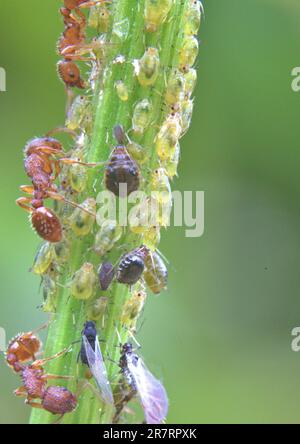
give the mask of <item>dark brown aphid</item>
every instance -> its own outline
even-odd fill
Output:
[[[113,265],[109,262],[104,262],[100,267],[98,271],[98,272],[100,287],[102,291],[106,291],[109,287],[115,275],[115,269]]]
[[[121,126],[117,125],[114,130],[115,136],[119,145],[115,147],[112,153],[108,164],[105,170],[105,184],[107,189],[115,194],[116,196],[123,197],[129,196],[133,192],[139,190],[140,180],[140,173],[138,165],[130,156],[124,144],[125,138],[124,132]]]
[[[138,282],[144,270],[145,266],[145,261],[149,253],[149,249],[144,246],[135,249],[128,253],[123,256],[118,267],[117,274],[117,281],[121,283],[129,285],[133,285]]]
[[[16,370],[20,375],[22,382],[22,386],[15,391],[16,396],[26,397],[26,401],[24,401],[32,407],[43,409],[49,411],[50,413],[63,415],[72,411],[77,407],[77,397],[65,387],[57,386],[47,386],[48,380],[55,379],[70,379],[66,376],[52,375],[45,373],[43,366],[48,361],[56,358],[64,354],[68,350],[64,350],[51,357],[35,361],[31,364],[26,366],[19,363],[18,367]],[[40,402],[35,401],[40,399]]]

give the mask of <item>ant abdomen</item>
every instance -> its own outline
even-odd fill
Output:
[[[33,228],[40,237],[47,241],[55,243],[62,241],[62,227],[60,221],[58,217],[52,210],[42,206],[33,210],[31,214],[31,223]]]

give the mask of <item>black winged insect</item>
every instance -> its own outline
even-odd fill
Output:
[[[101,396],[104,402],[108,404],[113,404],[113,396],[110,384],[108,378],[106,369],[100,347],[95,323],[91,321],[87,321],[84,325],[84,328],[82,332],[82,343],[80,353],[80,358],[82,362],[88,366],[98,387]]]
[[[146,424],[161,424],[166,418],[168,411],[168,400],[166,391],[162,383],[157,379],[153,375],[147,368],[142,359],[138,355],[134,353],[132,344],[126,342],[122,347],[120,361],[120,365],[122,373],[128,384],[131,388],[132,392],[124,398],[124,402],[120,402],[122,409],[126,403],[130,400],[133,395],[137,393],[141,403],[145,417]],[[120,410],[116,413],[120,414]]]

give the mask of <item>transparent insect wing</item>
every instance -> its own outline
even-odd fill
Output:
[[[107,373],[102,354],[100,348],[98,337],[96,337],[95,346],[95,352],[89,343],[87,338],[84,334],[82,337],[84,345],[89,366],[90,369],[99,389],[101,395],[105,403],[113,404],[113,397],[111,388],[107,377]]]
[[[144,412],[147,424],[161,424],[166,418],[168,411],[168,400],[166,391],[162,383],[152,375],[152,374],[146,367],[142,359],[138,358],[135,354],[132,359],[128,359],[128,368],[134,380],[138,394],[139,395]]]

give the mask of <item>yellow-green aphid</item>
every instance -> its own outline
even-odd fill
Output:
[[[124,306],[121,316],[121,321],[122,325],[129,329],[133,333],[135,332],[137,321],[142,310],[144,306],[146,298],[146,292],[140,288],[139,290],[135,290],[131,296],[127,301]]]
[[[43,278],[43,296],[44,302],[42,307],[44,312],[48,312],[53,313],[56,311],[56,301],[58,293],[58,287],[54,279],[47,275],[46,274]]]
[[[75,209],[70,217],[70,226],[74,233],[78,236],[85,236],[89,234],[93,226],[95,221],[96,203],[95,199],[91,198],[87,198],[80,206],[81,208],[77,208]],[[82,210],[82,208],[87,211]]]
[[[201,1],[197,0],[190,0],[186,9],[184,19],[184,33],[190,35],[197,35],[201,22],[201,15],[203,11],[203,9]]]
[[[115,88],[118,96],[121,101],[127,101],[129,97],[128,89],[124,82],[121,80],[119,80],[115,82]]]
[[[163,168],[156,168],[152,174],[151,179],[151,191],[155,193],[155,197],[159,203],[168,203],[171,197],[171,188],[168,176],[166,170]]]
[[[145,27],[148,32],[156,32],[160,26],[164,23],[173,4],[173,0],[146,0],[145,3],[144,18],[145,16]]]
[[[79,95],[74,100],[68,112],[66,123],[67,128],[73,131],[79,129],[86,131],[91,130],[92,120],[91,116],[92,114],[92,106],[89,96]]]
[[[145,52],[141,59],[137,61],[138,63],[136,71],[139,83],[143,86],[153,86],[156,81],[159,74],[160,62],[159,53],[157,49],[150,46]]]
[[[177,176],[177,171],[179,162],[180,154],[180,146],[179,141],[176,145],[176,149],[175,149],[174,153],[170,159],[165,162],[164,166],[166,170],[168,177],[172,179],[175,176]]]
[[[157,248],[160,242],[160,237],[161,239],[160,232],[160,227],[158,226],[151,226],[146,228],[148,229],[144,232],[142,241],[144,245],[153,251]]]
[[[185,78],[183,74],[179,71],[177,70],[172,70],[172,71],[169,76],[167,83],[166,91],[165,96],[165,101],[167,105],[171,106],[175,105],[179,103],[184,99],[185,91]]]
[[[161,203],[160,206],[160,211],[158,217],[158,221],[157,225],[161,226],[166,228],[166,227],[170,226],[170,221],[172,208],[173,204],[172,195],[169,195],[169,198],[164,201],[166,202]]]
[[[180,117],[177,114],[168,116],[159,131],[156,137],[155,143],[156,147],[156,151],[161,161],[166,161],[170,159],[173,155],[176,149],[176,146],[181,134],[182,130],[180,123]]]
[[[35,273],[36,274],[40,275],[45,274],[52,262],[55,258],[55,253],[54,249],[53,244],[49,242],[44,242],[40,247],[36,254],[33,265],[31,269],[31,271]]]
[[[147,257],[145,261],[145,270],[143,275],[146,283],[150,290],[155,294],[159,294],[162,290],[166,288],[167,284],[168,276],[168,271],[166,266],[160,256],[155,252],[151,252]]]
[[[89,26],[94,29],[101,33],[105,33],[109,31],[110,20],[111,14],[108,8],[107,4],[103,3],[99,4],[97,4],[90,9],[89,20]]]
[[[186,72],[192,67],[195,62],[197,55],[198,55],[199,45],[197,38],[193,36],[186,36],[183,41],[182,47],[179,50],[179,65],[180,69],[182,72]]]
[[[132,158],[137,162],[140,164],[141,164],[145,163],[148,159],[148,153],[146,149],[137,143],[131,140],[130,140],[127,146],[126,147],[127,151]]]
[[[95,236],[95,240],[94,249],[95,253],[101,256],[105,255],[109,251],[111,250],[117,241],[121,238],[122,234],[122,227],[114,220],[107,220],[102,223],[100,229]]]
[[[70,287],[70,292],[73,297],[77,299],[84,300],[90,299],[93,295],[95,290],[97,280],[97,276],[94,270],[93,264],[86,262],[82,266],[79,270],[77,270],[73,276]]]
[[[132,128],[134,132],[139,133],[144,133],[145,129],[148,127],[151,122],[152,104],[150,100],[148,99],[143,99],[136,104],[133,112],[132,123]]]
[[[79,193],[83,192],[86,188],[88,179],[87,169],[85,166],[78,164],[72,164],[69,166],[68,173],[69,181],[71,188],[75,191]]]
[[[190,126],[193,112],[193,101],[189,99],[185,100],[181,103],[181,120],[182,132],[181,136],[183,136],[188,130]]]
[[[66,240],[54,244],[55,256],[56,262],[61,265],[66,264],[70,258],[70,253],[71,253],[70,249],[70,245],[68,241]]]
[[[150,201],[148,198],[144,198],[136,205],[130,210],[128,217],[129,227],[132,233],[143,235],[147,231],[150,224],[149,221],[149,216],[151,216],[150,212],[151,210],[150,205]]]
[[[100,321],[104,316],[106,312],[108,303],[108,298],[103,296],[103,297],[98,298],[89,303],[87,307],[87,318],[94,321]]]
[[[193,67],[186,72],[184,73],[185,81],[185,94],[186,98],[190,98],[192,95],[196,85],[197,79],[197,72]]]

